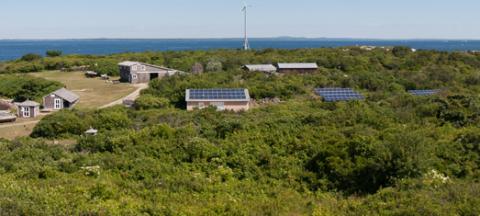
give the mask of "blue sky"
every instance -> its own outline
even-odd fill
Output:
[[[209,38],[242,37],[242,0],[38,0],[0,0],[0,39],[18,39],[77,38]],[[253,37],[297,36],[302,37],[408,39],[426,38],[437,39],[480,39],[480,12],[480,1],[475,0],[309,0],[251,0],[249,33]]]

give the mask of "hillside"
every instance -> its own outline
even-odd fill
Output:
[[[243,51],[228,50],[121,54],[101,57],[69,56],[41,59],[31,63],[17,61],[4,63],[5,72],[20,72],[19,67],[30,64],[47,65],[51,60],[59,63],[76,62],[80,65],[98,61],[113,62],[129,59],[159,64],[187,71],[197,62],[205,67],[206,73],[174,76],[151,82],[149,88],[143,91],[134,108],[115,107],[99,110],[78,109],[60,112],[46,117],[35,127],[31,137],[0,142],[0,211],[15,215],[323,215],[480,215],[479,183],[480,171],[480,54],[425,51],[412,52],[406,48],[396,47],[393,51],[382,49],[367,51],[356,48]],[[185,88],[248,88],[257,105],[248,112],[217,112],[213,108],[185,112]],[[277,76],[241,71],[240,66],[246,63],[296,62],[317,62],[320,68],[316,73]],[[351,87],[367,97],[362,101],[326,103],[312,91],[318,87]],[[439,95],[417,97],[406,93],[411,89],[443,89]],[[99,136],[87,137],[82,135],[90,126],[99,129]],[[56,142],[65,138],[76,140],[71,143]],[[267,98],[279,98],[265,103],[259,103]]]

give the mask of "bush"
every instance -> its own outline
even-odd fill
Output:
[[[67,137],[73,135],[81,135],[88,129],[89,125],[85,122],[85,118],[80,116],[73,112],[68,110],[65,110],[45,117],[42,121],[35,126],[31,135],[33,138],[39,137],[52,138]]]
[[[42,56],[37,54],[31,53],[27,54],[26,54],[23,56],[21,58],[22,61],[26,61],[30,62],[42,59]]]
[[[135,108],[141,110],[151,109],[155,109],[166,108],[170,106],[170,102],[168,99],[154,96],[149,94],[143,94],[145,95],[141,95],[135,102]]]
[[[58,57],[62,55],[62,51],[58,50],[50,50],[46,51],[46,56],[49,57]]]

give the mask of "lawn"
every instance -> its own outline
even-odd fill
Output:
[[[65,84],[66,88],[74,92],[80,96],[80,101],[76,108],[97,108],[122,98],[135,91],[136,87],[125,83],[115,84],[107,82],[98,78],[86,78],[82,72],[68,72],[53,71],[47,72],[31,73],[32,76],[40,77],[51,80],[58,81]]]
[[[99,108],[105,105],[118,100],[126,96],[135,91],[137,87],[126,83],[116,84],[107,82],[98,78],[86,78],[82,72],[68,72],[52,71],[50,72],[45,72],[31,73],[30,75],[60,82],[65,84],[66,88],[74,92],[80,96],[80,100],[76,107],[77,108],[85,108],[94,109]],[[17,119],[17,121],[13,123],[8,123],[0,124],[0,137],[3,138],[12,139],[23,136],[27,136],[31,133],[37,122],[41,117],[34,119]]]

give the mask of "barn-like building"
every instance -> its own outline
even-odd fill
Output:
[[[126,61],[118,64],[120,72],[121,82],[128,82],[134,84],[143,83],[147,83],[151,80],[168,76],[173,75],[181,71],[160,66],[159,66],[138,62]]]

